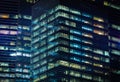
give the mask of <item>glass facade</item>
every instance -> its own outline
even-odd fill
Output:
[[[32,57],[31,61],[33,73],[33,82],[83,82],[87,82],[91,81],[100,82],[109,82],[108,79],[109,71],[109,62],[110,62],[109,58],[110,56],[108,50],[108,33],[107,29],[108,29],[107,23],[105,18],[98,16],[70,7],[63,5],[57,5],[51,9],[47,10],[47,13],[44,13],[34,18],[32,26]]]
[[[31,19],[27,19],[27,16],[22,16],[25,18],[20,17],[23,15],[20,10],[19,8],[20,2],[19,0],[1,0],[0,3],[0,82],[29,82],[30,76],[30,40],[31,42],[30,35],[30,26],[29,28],[30,23],[29,22],[24,24],[20,22],[23,21],[31,21]]]
[[[119,38],[120,32],[120,23],[116,20],[120,18],[120,17],[117,18],[115,18],[114,21],[110,21],[111,23],[110,27],[109,28],[109,32],[110,30],[109,35],[109,41],[110,53],[111,59],[110,57],[111,66],[110,64],[111,70],[111,77],[114,77],[112,78],[111,78],[111,82],[114,82],[119,80],[120,76],[120,36]],[[115,12],[113,16],[113,14],[109,15],[115,17],[114,15],[116,15],[116,14]]]
[[[120,10],[119,4],[117,0],[77,0],[73,1],[69,0],[41,0],[43,1],[35,0],[0,0],[0,82],[118,82],[120,77],[120,36],[119,38],[120,32],[120,19],[119,15],[120,13],[119,8]]]

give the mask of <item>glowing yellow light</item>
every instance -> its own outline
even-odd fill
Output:
[[[104,22],[104,20],[103,19],[98,17],[94,17],[93,19],[99,21],[100,22]]]
[[[7,18],[5,19],[9,18],[9,15],[8,14],[0,14],[0,18]]]
[[[104,35],[104,32],[102,31],[94,30],[94,33],[101,35]]]
[[[104,1],[104,5],[107,6],[109,6],[109,3],[106,1]]]

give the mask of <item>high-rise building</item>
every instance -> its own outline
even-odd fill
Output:
[[[30,4],[25,2],[25,0],[0,0],[0,82],[29,82],[30,80],[30,42],[31,44],[30,35],[30,27],[29,27],[31,23],[31,19]],[[24,6],[24,10],[23,8]]]
[[[109,47],[108,42],[109,44],[108,31],[109,24],[108,21],[108,17],[104,8],[105,7],[100,5],[100,6],[89,0],[73,0],[75,1],[69,0],[41,0],[33,6],[32,13],[33,11],[33,16],[32,29],[31,27],[32,33],[32,56],[31,60],[33,77],[33,82],[110,82],[109,80],[110,58],[109,51]]]
[[[120,36],[119,38],[120,32],[120,4],[118,0],[74,0],[76,1],[68,0],[0,0],[0,82],[59,82],[118,82],[120,77]],[[33,17],[32,26],[31,25],[31,21]],[[29,61],[31,56],[31,62]],[[35,5],[32,7],[33,3]]]
[[[19,1],[2,0],[1,0],[0,3],[0,81],[2,82],[6,81],[7,82],[11,81],[11,82],[13,81],[14,82],[16,68],[16,66],[15,62],[17,58],[15,57],[10,56],[14,53],[16,53],[16,45],[17,39],[18,29],[17,31],[18,23],[18,7]]]
[[[109,7],[108,6],[109,13],[108,11],[109,15],[109,24],[110,22],[109,29],[109,43],[110,49],[109,47],[110,51],[109,49],[110,55],[110,67],[111,75],[110,73],[111,82],[115,82],[119,81],[120,75],[120,6],[118,10],[118,8],[116,4],[113,5],[116,5],[116,7],[113,8]]]
[[[119,46],[120,42],[120,36],[119,38],[120,32],[120,4],[119,0],[105,0],[103,3],[107,10],[109,23],[109,37],[108,35],[109,39],[109,46],[110,60],[110,80],[111,82],[115,82],[119,81],[120,75],[120,44]]]

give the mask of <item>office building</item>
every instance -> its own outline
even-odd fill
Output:
[[[24,1],[21,2],[21,0],[0,0],[0,82],[29,82],[30,80],[30,40],[30,27],[29,27],[31,23],[31,16],[30,11],[25,11],[26,7],[29,7],[28,9],[30,10],[30,5],[26,5],[28,4]],[[24,3],[24,10],[21,10],[23,6]],[[27,14],[28,13],[30,14]]]
[[[76,1],[68,0],[0,0],[0,82],[118,82],[120,77],[120,37],[119,39],[120,31],[120,4],[118,0],[74,0]],[[32,25],[31,27],[31,21],[33,18]],[[29,60],[31,56],[31,61]]]
[[[110,22],[109,29],[109,43],[110,49],[109,47],[110,51],[109,49],[110,55],[110,69],[111,73],[110,76],[111,82],[115,82],[119,81],[120,75],[120,35],[119,37],[120,33],[120,7],[118,5],[118,3],[113,5],[116,5],[113,7],[108,7],[109,13],[108,11],[109,15],[109,24]]]
[[[87,1],[81,0],[74,0],[76,1],[68,0],[43,0],[45,1],[40,1],[34,5],[32,11],[33,19],[31,28],[32,32],[32,55],[31,62],[32,66],[33,82],[110,82],[109,79],[110,62],[109,47],[108,29],[109,25],[107,13],[103,6],[94,4],[94,1],[86,0]]]

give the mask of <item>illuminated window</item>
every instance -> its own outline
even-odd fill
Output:
[[[87,53],[82,53],[83,56],[87,57],[92,58],[92,55]]]
[[[55,64],[53,63],[49,63],[48,65],[48,69],[50,69],[54,68]]]
[[[92,42],[88,40],[82,40],[83,43],[88,44],[92,44]]]
[[[80,21],[81,21],[81,18],[73,15],[70,15],[69,18],[73,20]]]
[[[93,59],[98,60],[100,60],[100,57],[94,56]]]
[[[80,41],[81,43],[81,38],[71,35],[70,38],[70,40]]]
[[[95,73],[104,74],[102,71],[98,70],[94,70]]]
[[[64,30],[68,31],[69,29],[68,28],[64,26],[60,26],[59,28],[60,30]]]
[[[100,22],[104,22],[104,19],[99,17],[93,17],[93,19]]]
[[[76,43],[70,43],[70,46],[76,48],[81,48],[81,45]]]
[[[60,40],[59,43],[60,44],[69,45],[69,42],[64,40]]]
[[[23,53],[23,56],[28,57],[32,56],[28,53]]]
[[[93,24],[89,21],[87,20],[82,20],[82,22],[86,24],[91,24],[89,25]]]
[[[10,45],[15,45],[15,42],[10,42]]]
[[[63,10],[70,12],[74,14],[80,15],[82,14],[78,11],[73,9],[69,9],[69,7],[61,5],[60,5],[56,7],[56,10],[62,9]]]
[[[44,53],[40,55],[40,59],[42,59],[46,57],[46,54]]]
[[[36,57],[32,59],[33,64],[34,63],[38,61],[39,61],[39,57],[37,55]]]
[[[68,39],[69,39],[69,35],[64,33],[60,33],[60,35],[58,32],[58,36]]]
[[[9,18],[9,14],[0,14],[0,18],[5,18],[5,19]]]
[[[70,9],[70,12],[78,15],[82,15],[81,14],[80,12],[76,10]]]
[[[104,81],[101,77],[102,76],[93,76],[93,80],[101,82],[105,82]]]
[[[48,41],[52,41],[56,38],[54,36],[50,36],[49,38],[48,36]]]
[[[93,26],[100,28],[104,28],[104,26],[100,24],[95,24],[97,23],[93,24]]]
[[[103,54],[103,51],[99,49],[94,49],[94,53],[101,54]]]
[[[92,75],[86,74],[82,74],[82,78],[89,79],[91,80],[92,79]]]
[[[25,30],[29,30],[31,29],[27,26],[23,26],[23,29]]]
[[[111,4],[106,1],[104,1],[104,4],[105,6],[109,6]]]
[[[48,19],[48,22],[53,21],[56,17],[60,16],[59,15],[55,17],[53,14],[52,17],[51,15]]]
[[[111,37],[111,40],[116,42],[120,43],[120,38],[115,37]]]
[[[112,50],[111,53],[118,55],[120,55],[120,51],[118,50]]]
[[[64,18],[69,18],[69,14],[68,14],[64,12],[60,12],[56,13],[57,16],[66,17]]]
[[[72,57],[69,59],[79,62],[82,60],[79,58],[75,57]]]
[[[82,62],[88,64],[93,64],[91,63],[93,62],[89,61],[82,59]]]
[[[9,26],[7,25],[0,25],[0,28],[9,28]]]
[[[48,49],[52,48],[53,47],[59,43],[57,42],[49,42],[48,45]]]
[[[101,57],[101,60],[108,63],[109,61],[110,63],[110,59],[108,58]]]
[[[66,11],[69,11],[69,7],[63,6],[64,5],[59,5],[58,8]]]
[[[81,66],[83,67],[80,69],[85,70],[88,68],[86,66]]]
[[[119,43],[111,43],[111,47],[118,49],[120,49],[120,47]]]
[[[86,13],[82,13],[83,16],[90,18],[92,18],[92,16]]]
[[[26,2],[30,3],[34,3],[38,0],[26,0]]]
[[[47,16],[45,12],[44,15],[43,13],[40,17],[40,21],[41,20],[43,19]]]
[[[18,19],[20,17],[18,15],[14,15],[10,18]]]
[[[76,71],[70,71],[70,74],[71,76],[80,77],[80,73]]]
[[[24,74],[25,73],[28,73],[30,71],[27,69],[23,69]]]
[[[82,29],[89,31],[93,31],[91,27],[86,26],[82,26]]]
[[[44,20],[42,22],[41,20],[40,26],[45,26],[47,22]]]
[[[0,30],[0,34],[9,34],[9,31],[7,30]]]
[[[76,30],[70,30],[70,33],[81,35],[82,33],[80,31]]]
[[[9,64],[4,62],[0,62],[0,66],[9,66]]]
[[[5,72],[9,72],[9,68],[2,68],[2,71]]]
[[[0,46],[0,50],[5,50],[5,47],[4,46]]]
[[[98,63],[93,63],[94,66],[99,67],[103,67],[103,65]]]
[[[40,73],[41,73],[47,70],[47,66],[44,66],[40,68]]]
[[[43,65],[47,63],[47,60],[41,60],[43,61],[39,64],[42,65]]]
[[[37,17],[32,23],[35,24],[37,24],[39,20],[38,19]]]
[[[78,55],[81,55],[81,52],[78,50],[72,49],[71,48],[70,53]]]
[[[112,28],[117,29],[115,30],[120,30],[120,26],[112,24]]]
[[[60,50],[65,52],[69,52],[69,49],[65,47],[60,47]]]
[[[11,29],[17,29],[17,26],[10,26]]]
[[[54,29],[53,30],[49,30],[48,33],[48,35],[50,35],[54,33],[55,32]],[[42,30],[42,31],[43,32],[45,29]]]
[[[95,33],[99,35],[104,35],[104,31],[98,30],[94,30],[94,34]]]
[[[47,37],[46,33],[45,33],[41,35],[40,36],[40,40],[41,40]]]
[[[82,48],[83,50],[92,51],[92,48],[88,46],[82,46]]]
[[[1,79],[0,81],[3,82],[9,82],[9,81],[13,82],[14,80],[5,79]],[[11,73],[10,77],[12,75]]]
[[[24,15],[23,18],[26,19],[30,19],[28,20],[32,19],[32,17],[27,15]]]
[[[30,37],[23,37],[23,40],[29,40],[30,41],[31,40]]]
[[[70,63],[70,67],[78,69],[80,69],[82,67],[78,64]]]
[[[58,64],[69,67],[69,62],[61,60],[57,62],[60,63]]]
[[[82,34],[84,37],[93,38],[92,34],[86,33],[82,33]]]
[[[16,35],[17,33],[17,31],[10,31],[11,36],[12,35]]]
[[[42,80],[48,77],[47,76],[46,74],[42,74],[41,76],[40,74],[40,80]],[[37,81],[36,80],[36,82],[37,82]]]
[[[22,68],[16,68],[16,72],[22,72]]]
[[[109,52],[107,51],[104,52],[105,56],[109,56]]]
[[[120,6],[118,5],[110,4],[110,8],[111,6],[112,8],[120,10]]]
[[[76,27],[76,23],[71,21],[66,20],[65,23],[67,25],[74,27]]]

